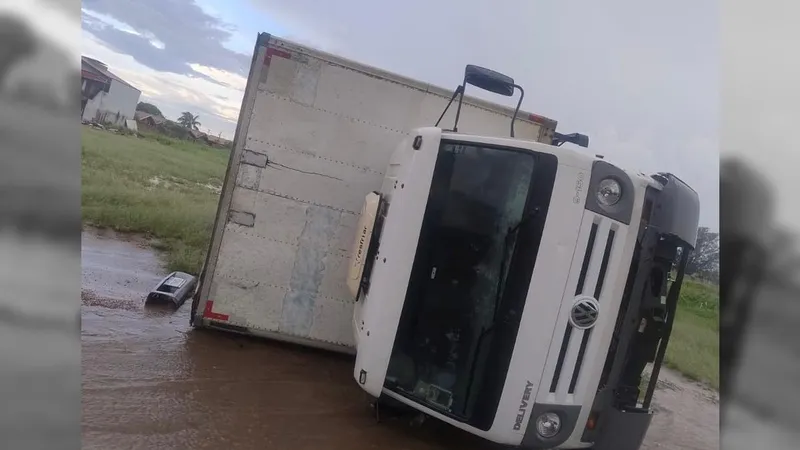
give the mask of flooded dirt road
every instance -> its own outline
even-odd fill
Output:
[[[140,241],[124,241],[92,232],[84,233],[82,331],[83,367],[83,448],[103,450],[115,448],[146,449],[322,449],[490,449],[496,447],[432,420],[419,428],[410,428],[407,422],[392,419],[377,424],[363,394],[352,379],[352,360],[346,357],[227,334],[189,329],[189,303],[175,311],[144,308],[142,299],[164,274],[157,257]],[[654,419],[645,449],[718,449],[717,404],[705,390],[667,373],[664,388],[655,396],[662,413]]]

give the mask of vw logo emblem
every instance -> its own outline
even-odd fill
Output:
[[[579,296],[574,301],[571,310],[570,309],[569,321],[572,326],[577,329],[584,330],[592,328],[597,321],[599,313],[599,304],[597,300],[589,296]]]

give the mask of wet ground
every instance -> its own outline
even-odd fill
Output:
[[[146,241],[93,232],[84,232],[82,330],[83,370],[83,448],[103,450],[114,448],[147,449],[321,449],[489,449],[495,447],[442,424],[427,421],[421,428],[411,428],[405,421],[389,419],[377,424],[363,394],[352,379],[352,360],[346,357],[216,332],[189,329],[189,303],[177,310],[144,308],[143,297],[165,275],[157,256],[149,249]],[[671,373],[662,374],[664,381],[655,397],[660,412],[653,421],[644,449],[685,449],[710,450],[719,448],[717,396]]]

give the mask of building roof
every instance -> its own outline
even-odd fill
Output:
[[[207,139],[209,142],[224,145],[228,145],[232,142],[226,138],[210,135],[211,134],[207,135]]]
[[[206,133],[203,132],[198,130],[191,129],[190,128],[189,133],[193,138],[197,139],[204,138],[207,136]]]
[[[112,79],[136,90],[141,92],[139,89],[124,80],[108,70],[107,66],[103,63],[95,59],[84,56],[83,55],[81,59],[82,63],[82,69],[87,66],[95,71],[100,74],[108,78]]]
[[[163,123],[168,120],[162,116],[158,115],[154,115],[143,111],[135,111],[134,118],[136,121],[140,121],[147,120],[148,118],[152,119],[155,124],[159,124]]]

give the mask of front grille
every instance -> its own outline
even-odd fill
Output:
[[[602,260],[597,282],[594,289],[593,297],[599,300],[601,296],[603,286],[613,245],[616,232],[613,230],[609,230],[605,246],[603,253]],[[583,334],[578,356],[569,387],[568,393],[572,394],[574,393],[581,367],[589,341],[593,329],[588,329]]]
[[[616,232],[616,227],[609,219],[596,215],[592,215],[587,218],[592,221],[585,247],[576,251],[573,267],[580,261],[580,272],[573,290],[574,296],[583,295],[590,295],[599,301],[602,295],[607,276],[609,263],[614,247]],[[550,393],[560,397],[564,394],[575,394],[576,388],[580,379],[581,370],[591,338],[593,329],[583,330],[574,328],[567,319],[564,324],[563,338],[550,385]]]
[[[594,248],[594,244],[597,236],[598,225],[595,221],[592,225],[587,245],[584,250],[584,254],[579,279],[575,291],[576,296],[582,293],[584,287],[589,265]],[[563,366],[571,338],[573,327],[567,322],[565,329],[561,347],[558,357],[556,368],[551,382],[550,393],[556,393]]]

